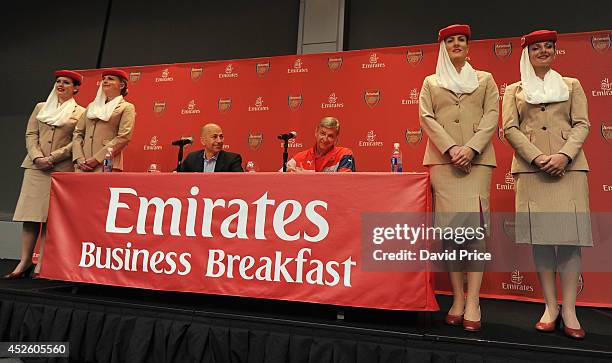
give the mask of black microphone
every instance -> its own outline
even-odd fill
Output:
[[[171,144],[177,146],[184,146],[188,144],[192,144],[193,140],[193,138],[191,137],[181,137],[181,139],[173,141],[172,142]]]
[[[297,136],[297,132],[296,131],[292,131],[290,132],[285,134],[281,134],[276,137],[279,139],[284,140],[288,140],[296,137]]]

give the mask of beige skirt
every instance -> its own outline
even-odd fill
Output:
[[[51,185],[51,172],[43,171],[36,169],[25,169],[21,190],[17,205],[13,217],[13,221],[32,222],[46,222],[48,213],[50,189]]]
[[[488,234],[490,223],[490,191],[493,166],[473,165],[470,173],[467,174],[450,164],[443,164],[430,167],[430,176],[433,192],[434,218],[434,225],[441,228],[448,227],[485,227]]]
[[[589,204],[589,196],[587,172],[583,171],[567,171],[563,177],[554,177],[544,172],[532,173],[519,173],[514,175],[516,191],[516,217],[515,224],[516,242],[543,245],[558,245],[593,246]]]

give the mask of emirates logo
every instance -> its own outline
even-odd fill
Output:
[[[385,66],[385,63],[379,62],[379,56],[375,53],[371,53],[369,59],[369,63],[367,64],[362,64],[362,69],[382,68],[386,67]]]
[[[163,147],[160,145],[158,145],[158,140],[157,136],[152,136],[148,145],[144,145],[144,151],[158,151],[162,150]]]
[[[377,134],[376,136],[375,130],[369,130],[366,135],[366,139],[365,141],[361,140],[359,142],[359,147],[381,147],[385,144],[381,141],[377,141],[376,138]]]
[[[419,94],[421,93],[416,89],[418,88],[414,88],[410,91],[409,96],[407,99],[402,99],[401,102],[402,105],[414,105],[418,104]]]
[[[182,109],[181,112],[182,115],[189,115],[196,114],[200,114],[200,110],[197,108],[195,100],[191,99],[189,102],[186,109]]]
[[[511,172],[507,172],[504,177],[504,184],[501,184],[497,183],[496,186],[496,190],[505,190],[510,191],[515,189],[515,181]]]
[[[322,109],[333,108],[343,108],[344,104],[340,102],[338,98],[335,93],[336,92],[332,92],[328,97],[327,101],[329,102],[325,103],[321,103],[321,107]]]
[[[511,279],[512,283],[519,285],[521,285],[523,281],[524,276],[522,275],[521,274],[519,270],[514,270],[511,274]]]
[[[229,63],[231,64],[227,64],[225,68],[223,73],[218,74],[219,79],[232,78],[236,78],[240,75],[239,74],[235,72],[233,64]]]
[[[289,68],[287,71],[288,74],[299,73],[307,73],[309,69],[303,66],[303,61],[299,58],[297,59],[296,59],[294,63],[293,68]]]
[[[612,84],[607,77],[603,79],[602,80],[600,84],[600,90],[592,90],[592,95],[593,97],[612,96]]]
[[[249,106],[248,109],[249,112],[253,112],[268,111],[269,109],[269,107],[268,106],[264,106],[264,102],[262,97],[260,95],[255,101],[255,106]]]
[[[166,82],[171,82],[174,80],[173,77],[170,76],[170,73],[168,68],[164,68],[161,73],[161,77],[156,77],[155,79],[155,83]]]

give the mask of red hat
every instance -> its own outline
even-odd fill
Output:
[[[461,24],[455,24],[446,27],[440,30],[438,34],[438,43],[450,36],[459,34],[464,35],[469,39],[471,36],[471,30],[469,25]]]
[[[525,35],[521,39],[521,47],[523,48],[529,45],[540,42],[548,41],[557,42],[557,32],[549,30],[538,30]]]
[[[81,85],[83,80],[83,76],[80,73],[68,70],[59,70],[54,72],[56,78],[59,77],[64,77],[71,78],[76,86]]]
[[[128,73],[122,70],[114,68],[108,68],[110,69],[105,69],[102,74],[102,78],[103,77],[107,75],[111,75],[120,77],[126,80],[130,79],[129,78]]]

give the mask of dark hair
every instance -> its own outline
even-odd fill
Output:
[[[124,84],[124,88],[121,89],[121,94],[123,97],[127,96],[128,92],[128,82],[125,78],[121,77],[118,77],[120,82]]]
[[[56,82],[59,77],[63,77],[71,80],[73,85],[75,87],[73,91],[73,95],[77,94],[78,93],[78,89],[77,87],[81,86],[81,84],[80,80],[74,79],[70,77],[64,76],[56,76],[55,78]]]

